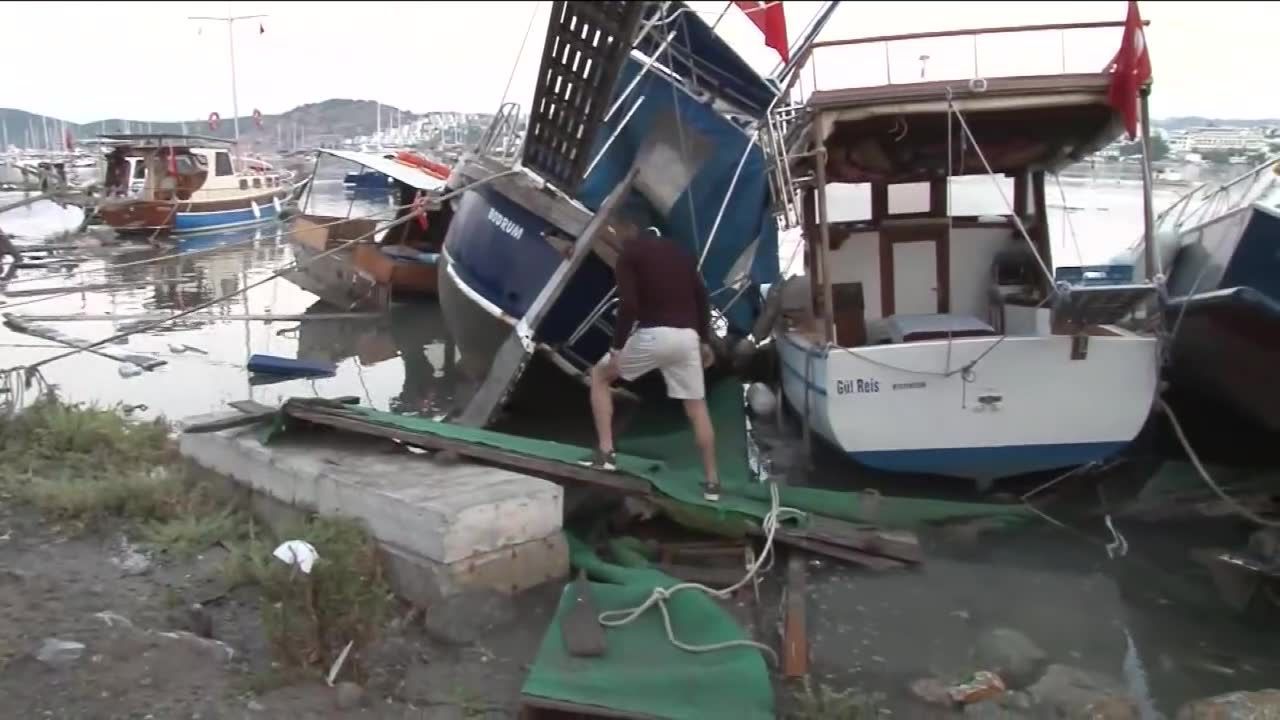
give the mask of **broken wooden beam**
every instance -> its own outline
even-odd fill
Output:
[[[131,363],[149,371],[167,364],[167,360],[151,356],[117,351],[105,345],[96,345],[92,342],[68,336],[55,329],[26,322],[19,316],[9,313],[2,315],[6,326],[17,332],[49,341],[71,348],[77,349],[122,363]]]
[[[799,678],[808,675],[807,598],[807,582],[805,560],[801,552],[792,551],[788,554],[786,595],[784,607],[783,634],[782,642],[783,648],[783,676],[789,678]]]
[[[405,444],[433,450],[454,452],[458,455],[513,470],[555,480],[573,480],[631,495],[648,495],[652,492],[649,482],[615,472],[609,472],[528,455],[506,449],[458,440],[432,434],[387,427],[368,422],[356,417],[287,402],[282,409],[289,416],[319,425],[392,439]]]

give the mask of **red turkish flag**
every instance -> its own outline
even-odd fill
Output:
[[[763,2],[751,0],[736,0],[735,3],[760,30],[764,36],[766,45],[776,51],[784,62],[789,61],[789,51],[785,17],[781,1]]]
[[[1139,108],[1138,102],[1140,89],[1151,79],[1152,70],[1142,22],[1136,0],[1130,0],[1121,46],[1108,67],[1113,76],[1108,94],[1108,102],[1121,116],[1130,139],[1136,137]]]

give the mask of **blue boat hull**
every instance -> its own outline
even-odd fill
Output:
[[[1243,224],[1231,214],[1203,226],[1199,241],[1182,248],[1175,259],[1168,283],[1171,298],[1165,311],[1166,328],[1173,336],[1167,375],[1175,390],[1211,404],[1218,403],[1270,432],[1280,432],[1280,383],[1275,382],[1275,369],[1280,366],[1280,219],[1269,210],[1254,206]]]
[[[279,217],[278,205],[274,202],[267,202],[254,207],[240,209],[208,212],[179,212],[175,215],[172,232],[177,233],[185,233],[208,232],[249,226],[276,221]]]
[[[458,334],[458,345],[470,374],[482,374],[487,368],[487,362],[525,314],[564,258],[544,237],[547,232],[558,231],[553,224],[510,200],[491,186],[466,191],[460,199],[448,230],[442,262],[440,301],[451,328]],[[557,354],[567,368],[582,372],[606,352],[612,333],[594,326],[574,339],[575,332],[614,287],[611,269],[594,254],[584,262],[545,317],[534,338]]]

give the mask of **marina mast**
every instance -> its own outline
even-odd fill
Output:
[[[264,14],[237,16],[231,15],[231,4],[228,2],[228,15],[224,17],[194,16],[187,17],[191,20],[201,20],[226,22],[228,30],[229,52],[231,75],[231,83],[233,106],[233,126],[235,142],[238,148],[240,138],[238,121],[239,117],[238,108],[238,100],[235,61],[234,23],[238,20],[258,19],[268,17]]]

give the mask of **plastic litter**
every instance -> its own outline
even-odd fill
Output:
[[[300,540],[290,540],[283,543],[274,550],[273,556],[290,565],[299,568],[303,573],[310,574],[314,564],[319,558],[318,552],[311,544]]]
[[[987,671],[976,671],[968,680],[950,687],[947,692],[955,703],[968,704],[980,702],[1000,696],[1005,692],[1006,686],[1002,680],[997,674]]]
[[[136,364],[129,362],[121,363],[118,367],[118,373],[123,378],[131,378],[140,375],[144,372],[144,369]]]
[[[43,663],[51,665],[59,665],[71,662],[80,658],[86,647],[83,643],[72,641],[67,641],[54,638],[46,638],[36,653],[36,659]]]

